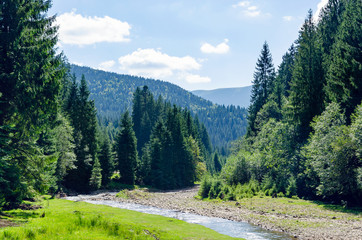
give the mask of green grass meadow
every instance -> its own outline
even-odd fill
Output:
[[[193,239],[238,239],[223,235],[212,230],[197,224],[191,224],[175,219],[132,211],[99,205],[95,205],[83,202],[74,202],[66,200],[57,199],[47,200],[42,202],[43,208],[35,210],[14,210],[5,212],[5,216],[11,220],[17,222],[18,226],[12,227],[0,228],[0,239],[32,239],[36,240],[41,239],[47,240],[52,239],[65,239],[69,240],[92,239]]]

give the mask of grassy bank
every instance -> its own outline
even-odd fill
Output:
[[[205,227],[195,224],[191,224],[178,220],[155,215],[146,214],[99,205],[94,205],[82,202],[75,202],[64,200],[56,199],[42,202],[43,208],[35,210],[15,210],[6,212],[5,215],[14,221],[18,222],[19,226],[13,227],[0,228],[0,239],[72,239],[76,240],[81,239],[236,239],[218,233]]]

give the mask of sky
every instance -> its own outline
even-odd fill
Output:
[[[123,74],[127,74],[163,80],[176,84],[187,90],[209,89],[250,86],[252,83],[255,66],[264,42],[268,43],[272,55],[275,68],[281,63],[282,57],[297,37],[309,9],[313,11],[316,21],[320,9],[326,4],[327,0],[252,0],[245,1],[227,0],[98,0],[53,0],[53,5],[47,15],[57,15],[56,23],[59,27],[58,38],[58,50],[63,52],[70,63]]]

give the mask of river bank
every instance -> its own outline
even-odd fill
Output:
[[[219,240],[240,239],[224,235],[198,224],[192,224],[179,220],[156,215],[101,205],[97,205],[80,201],[70,201],[62,199],[48,199],[35,203],[41,207],[34,210],[17,209],[6,211],[0,218],[8,217],[0,222],[7,222],[11,221],[17,225],[9,224],[0,227],[0,239],[8,240],[15,239],[32,239],[43,240],[56,239],[79,240],[105,240],[132,239],[153,240],[157,239],[178,240],[186,239],[193,240],[207,239],[214,240]]]
[[[108,200],[134,203],[168,209],[177,210],[183,212],[193,213],[205,216],[222,218],[237,221],[243,221],[257,225],[265,229],[287,233],[298,239],[362,239],[362,215],[361,211],[355,211],[345,210],[341,208],[333,209],[333,206],[320,204],[309,201],[295,199],[281,198],[268,198],[270,197],[245,199],[239,202],[231,201],[226,202],[218,201],[203,201],[195,198],[199,187],[185,189],[176,191],[152,192],[147,189],[123,190],[118,198],[114,193],[100,193],[86,198],[90,200]]]

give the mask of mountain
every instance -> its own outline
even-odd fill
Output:
[[[137,87],[147,86],[157,99],[160,95],[167,101],[178,106],[189,109],[205,126],[208,131],[212,145],[218,147],[227,147],[231,141],[238,139],[245,134],[247,125],[246,116],[247,112],[245,108],[232,106],[230,107],[220,106],[191,93],[174,84],[168,82],[128,75],[119,74],[75,65],[70,65],[70,71],[79,81],[84,74],[90,93],[90,98],[94,100],[97,111],[101,118],[113,121],[119,119],[122,112],[126,110],[132,110],[132,104],[133,94]]]
[[[226,106],[231,105],[238,106],[246,108],[249,106],[250,102],[250,98],[252,86],[246,86],[248,87],[230,88],[223,88],[211,90],[198,90],[192,91],[192,93],[198,96],[220,105],[224,105]]]

